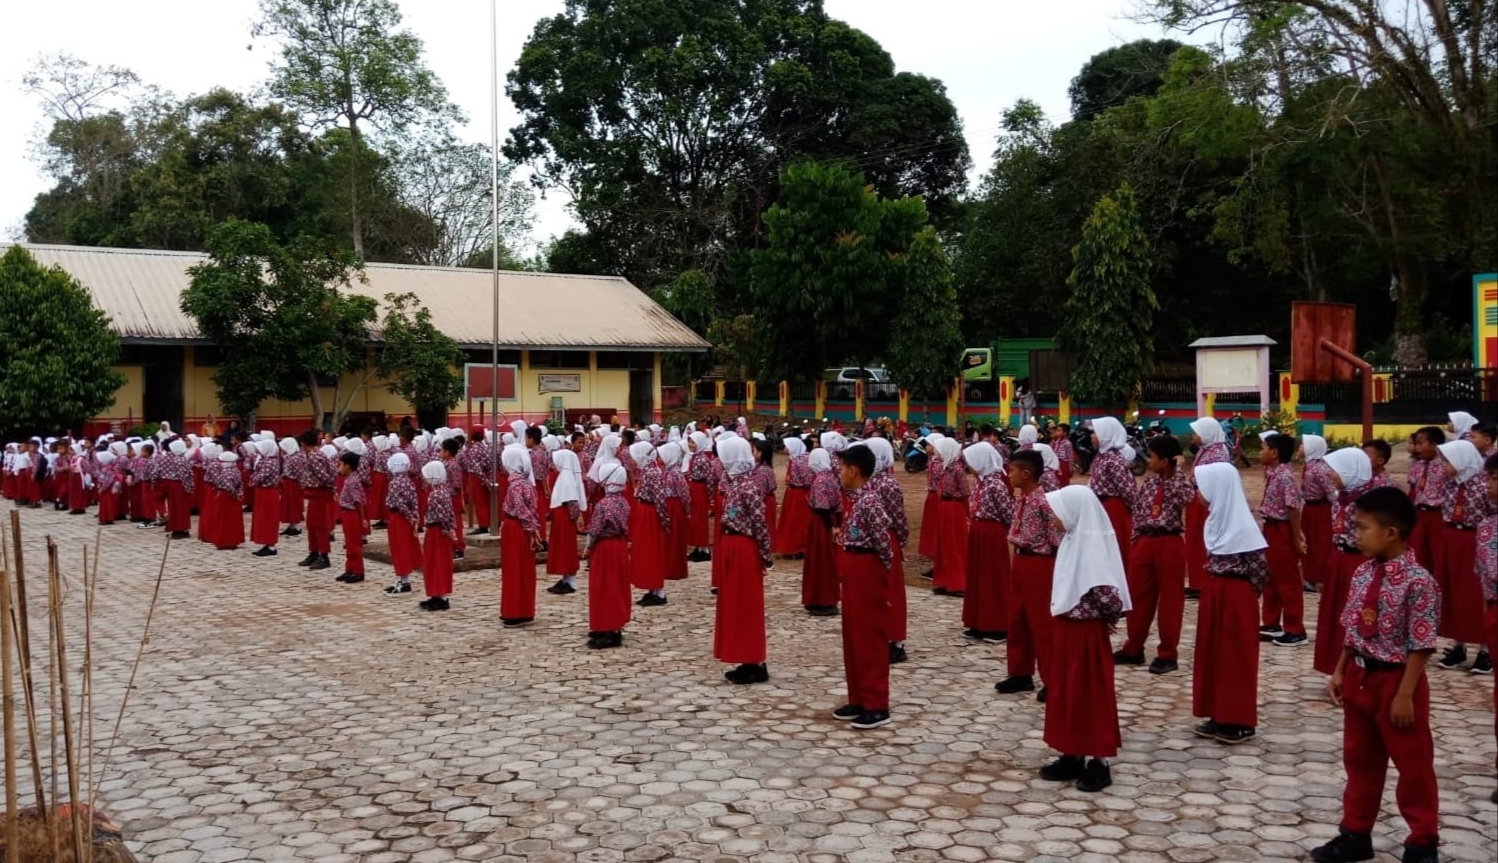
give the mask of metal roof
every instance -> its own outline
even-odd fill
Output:
[[[1276,341],[1264,335],[1246,335],[1242,336],[1208,337],[1198,339],[1187,346],[1193,348],[1261,347],[1278,345]]]
[[[706,342],[631,283],[620,277],[563,275],[504,271],[499,274],[500,346],[514,349],[700,351],[710,348]],[[188,268],[207,259],[203,253],[48,245],[22,244],[42,265],[57,265],[77,279],[92,295],[96,305],[111,316],[113,327],[124,342],[184,342],[203,341],[191,319],[180,310],[179,295],[189,284]],[[355,282],[352,291],[380,300],[388,293],[414,293],[431,313],[434,324],[466,349],[491,345],[493,333],[493,279],[489,270],[370,263],[364,266],[365,282]]]

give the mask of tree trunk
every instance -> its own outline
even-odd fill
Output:
[[[350,165],[350,196],[353,251],[361,262],[364,258],[364,249],[362,235],[362,218],[360,208],[358,190],[361,134],[356,120],[351,119],[349,128],[351,156]]]
[[[313,410],[312,424],[314,428],[321,429],[324,412],[316,374],[309,370],[308,374],[309,384],[309,396]]]

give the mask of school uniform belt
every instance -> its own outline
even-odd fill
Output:
[[[845,546],[843,550],[848,553],[856,554],[877,555],[878,551],[874,549],[861,547],[853,547]]]
[[[1178,536],[1183,534],[1183,529],[1175,529],[1152,527],[1142,527],[1138,529],[1138,534],[1142,537],[1155,537]]]
[[[1406,663],[1394,663],[1377,659],[1360,654],[1354,654],[1353,661],[1357,666],[1369,672],[1404,671]]]
[[[1317,500],[1308,500],[1304,502],[1306,506],[1331,506],[1331,501],[1324,499],[1319,499]]]
[[[1052,557],[1054,553],[1044,553],[1025,548],[1016,547],[1015,551],[1018,556]]]
[[[1424,512],[1438,512],[1442,509],[1440,506],[1424,505],[1417,505],[1417,510]]]
[[[1362,556],[1361,550],[1357,548],[1351,548],[1339,542],[1334,544],[1337,551],[1347,554]]]
[[[943,501],[958,501],[965,500],[965,498],[957,497],[951,497],[943,495],[939,498]]]
[[[1284,524],[1288,523],[1288,519],[1278,518],[1274,518],[1264,517],[1264,524]]]
[[[1122,495],[1097,495],[1099,501],[1105,501],[1109,500],[1122,499]]]
[[[358,511],[358,507],[352,507],[340,506],[341,511],[347,511],[354,512]]]
[[[1450,521],[1445,523],[1451,528],[1466,532],[1472,532],[1476,530],[1476,526],[1471,526],[1451,523]]]

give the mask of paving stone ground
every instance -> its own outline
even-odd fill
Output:
[[[502,631],[497,617],[497,572],[460,573],[452,612],[431,615],[381,594],[390,568],[374,563],[366,585],[339,586],[330,571],[312,575],[294,566],[305,545],[293,539],[270,561],[185,541],[173,545],[148,645],[112,762],[103,757],[135,655],[165,539],[159,533],[121,525],[105,529],[95,627],[95,771],[104,770],[101,805],[125,830],[132,847],[154,863],[321,860],[326,861],[755,861],[785,863],[1077,860],[1133,863],[1296,860],[1336,832],[1343,781],[1339,717],[1311,666],[1311,649],[1263,648],[1258,739],[1233,749],[1190,735],[1190,673],[1196,609],[1188,606],[1181,672],[1157,677],[1132,668],[1118,671],[1124,746],[1107,792],[1093,796],[1035,777],[1051,755],[1041,740],[1043,707],[1031,698],[995,695],[1006,649],[960,638],[960,602],[921,590],[920,559],[910,561],[911,661],[893,671],[894,725],[862,734],[829,717],[844,694],[838,620],[809,618],[799,608],[799,564],[781,562],[767,578],[771,684],[747,688],[729,686],[711,656],[712,603],[704,564],[672,587],[669,606],[638,611],[622,650],[586,651],[586,596],[541,596],[538,622],[528,630]],[[1498,844],[1490,678],[1433,669],[1431,676],[1445,860],[1493,862]],[[79,557],[97,525],[46,510],[23,512],[28,570],[37,583],[48,533],[62,546],[70,609],[82,608]],[[1382,860],[1395,860],[1403,834],[1390,783],[1375,840]],[[925,478],[901,475],[915,500]]]

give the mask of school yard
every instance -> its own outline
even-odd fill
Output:
[[[451,612],[430,615],[382,594],[390,569],[373,563],[368,583],[348,587],[298,568],[300,538],[269,560],[186,542],[174,544],[143,663],[100,803],[145,859],[158,863],[306,860],[433,863],[446,860],[547,861],[757,861],[781,863],[1085,860],[1136,863],[1297,860],[1336,832],[1342,784],[1339,720],[1311,666],[1311,649],[1264,648],[1259,737],[1234,749],[1190,735],[1190,664],[1195,608],[1189,604],[1181,672],[1156,678],[1135,667],[1118,671],[1124,744],[1110,790],[1095,796],[1036,779],[1036,769],[1052,756],[1041,740],[1043,707],[1030,697],[996,695],[1005,649],[960,638],[959,602],[922,591],[921,559],[910,560],[911,661],[893,671],[894,725],[862,734],[829,717],[843,688],[837,619],[809,618],[799,607],[798,565],[780,562],[768,578],[771,684],[732,688],[711,656],[713,605],[704,564],[671,588],[669,606],[639,612],[622,650],[586,651],[586,594],[541,597],[538,622],[524,631],[499,629],[496,572],[459,573]],[[1495,844],[1491,678],[1431,671],[1445,861],[1491,861]],[[131,670],[164,542],[159,532],[106,527],[94,633],[97,771]],[[23,512],[29,573],[44,572],[44,536],[56,538],[71,582],[67,603],[82,603],[76,576],[82,544],[95,542],[93,519],[31,509]],[[1375,842],[1385,856],[1403,839],[1390,785]],[[925,477],[902,473],[914,517]],[[1257,469],[1245,474],[1256,501]]]

